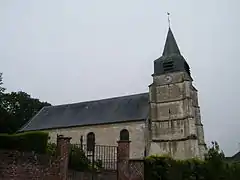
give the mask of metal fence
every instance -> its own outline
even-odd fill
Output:
[[[84,153],[91,163],[93,167],[98,166],[96,167],[100,167],[104,170],[113,170],[113,171],[117,170],[117,146],[101,145],[94,145],[93,148],[89,149],[87,145],[88,144],[74,144],[75,147],[76,145],[79,149],[80,147]]]

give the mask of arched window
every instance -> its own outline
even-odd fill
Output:
[[[125,140],[129,141],[129,131],[125,129],[124,129],[120,131],[120,140]]]
[[[87,151],[93,151],[95,146],[95,134],[92,132],[91,132],[87,134]]]

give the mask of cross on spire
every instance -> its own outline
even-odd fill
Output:
[[[171,13],[167,12],[168,20],[168,24],[170,29],[170,14]]]
[[[170,14],[171,13],[167,12],[168,21],[169,27],[168,26],[168,31],[164,47],[162,54],[162,56],[154,61],[154,75],[159,74],[157,75],[180,71],[185,72],[190,76],[190,70],[189,66],[184,58],[181,54],[176,41],[174,37],[173,33],[170,26]],[[171,112],[168,113],[171,114]]]

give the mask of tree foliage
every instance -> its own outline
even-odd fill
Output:
[[[2,73],[0,73],[0,93],[3,93],[5,89],[5,88],[2,87],[3,83]]]
[[[68,165],[69,169],[79,171],[88,171],[92,170],[92,166],[90,158],[89,160],[88,158],[83,150],[77,145],[71,144],[70,148],[69,159],[69,163]],[[47,147],[47,154],[49,154],[51,156],[56,156],[56,144],[52,143],[49,143]],[[96,160],[94,170],[98,170],[102,168],[102,164],[101,160]]]
[[[211,147],[208,148],[208,152],[205,157],[206,160],[209,161],[213,161],[217,163],[222,162],[223,162],[223,161],[225,158],[224,152],[221,150],[219,145],[216,141],[212,141],[214,142],[211,142]]]
[[[90,161],[87,157],[84,152],[80,147],[73,145],[71,145],[69,157],[69,168],[73,170],[82,171],[89,170],[91,162]]]
[[[203,161],[197,159],[181,160],[175,160],[169,157],[155,156],[151,156],[145,159],[145,174],[149,179],[154,180],[160,180],[158,179],[165,180],[218,180],[222,179],[235,180],[240,180],[240,164],[234,163],[226,163],[223,151],[221,151],[219,146],[217,142],[212,142],[211,147],[209,147],[205,160]]]
[[[2,74],[0,74],[0,88],[1,92],[0,97],[0,133],[14,133],[18,130],[34,116],[41,108],[45,106],[49,106],[50,104],[46,102],[42,102],[38,99],[33,98],[28,94],[24,92],[20,91],[21,92],[12,92],[8,93],[4,92],[5,88],[1,87],[2,83]]]

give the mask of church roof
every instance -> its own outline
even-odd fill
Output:
[[[93,101],[83,102],[72,104],[45,107],[40,110],[20,131],[29,131],[49,129],[71,127],[78,126],[99,124],[112,123],[131,121],[142,120],[146,119],[148,115],[149,109],[149,102],[148,93],[141,93],[143,94],[138,94],[126,96],[112,98]]]
[[[240,151],[238,152],[231,157],[225,157],[225,160],[228,162],[240,162]]]
[[[240,151],[238,152],[234,155],[233,154],[232,159],[236,161],[240,161]]]

